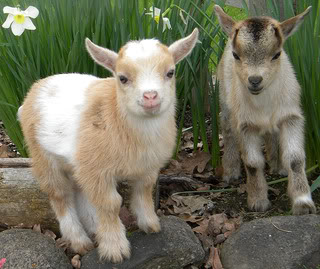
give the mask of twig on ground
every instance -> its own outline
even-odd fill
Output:
[[[280,231],[284,232],[291,233],[292,231],[282,229],[276,226],[271,220],[270,218],[270,222],[274,227]]]

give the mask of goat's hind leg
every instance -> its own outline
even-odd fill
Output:
[[[49,198],[53,211],[54,211],[59,222],[60,230],[63,240],[70,244],[73,251],[82,255],[84,254],[93,248],[93,244],[87,235],[79,219],[75,206],[75,200],[74,183],[65,170],[63,170],[58,160],[53,158],[49,161],[42,158],[41,162],[33,161],[33,171],[38,178],[42,189],[43,190],[48,193]]]
[[[230,114],[229,110],[225,105],[221,105],[221,117],[220,119],[224,144],[224,153],[222,158],[223,174],[223,180],[227,183],[237,182],[241,175],[241,162],[238,142],[235,133],[233,132],[230,120]]]
[[[305,157],[304,146],[303,119],[297,116],[288,117],[281,125],[280,134],[280,144],[282,152],[282,161],[285,167],[288,171],[288,193],[292,203],[293,215],[302,215],[316,212],[316,209],[313,201],[312,201],[310,189],[306,176],[305,169]]]
[[[82,224],[87,233],[94,242],[97,231],[98,221],[98,219],[95,207],[91,204],[85,193],[78,187],[77,186],[77,190],[75,196],[77,213]]]

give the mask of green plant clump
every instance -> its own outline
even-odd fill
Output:
[[[168,45],[180,38],[190,34],[196,26],[200,31],[200,41],[190,56],[178,65],[176,75],[177,79],[178,113],[177,123],[179,127],[176,153],[178,152],[186,113],[191,113],[195,150],[201,138],[204,150],[212,154],[212,166],[219,165],[218,116],[219,111],[218,92],[218,84],[214,80],[212,74],[215,70],[224,47],[226,37],[219,28],[213,10],[213,2],[209,0],[171,0],[167,1],[155,0],[109,0],[79,0],[75,1],[65,0],[3,0],[0,4],[0,11],[5,6],[20,5],[22,10],[32,5],[38,8],[41,14],[33,21],[37,28],[35,31],[26,31],[19,37],[15,37],[9,29],[0,28],[0,53],[2,62],[0,66],[0,118],[3,122],[7,132],[23,156],[27,155],[20,127],[16,117],[17,110],[33,82],[53,74],[73,72],[92,74],[101,77],[111,76],[107,71],[93,62],[85,50],[84,40],[87,36],[95,43],[116,51],[130,39],[155,38]],[[285,48],[293,64],[302,88],[302,102],[306,120],[306,145],[307,167],[313,167],[320,162],[320,37],[319,0],[305,0],[297,1],[297,7],[291,1],[284,1],[284,18],[288,18],[302,11],[310,5],[314,7],[298,31],[286,43]],[[170,21],[172,29],[163,31],[163,21],[160,16],[158,22],[146,14],[152,6],[159,8]],[[280,15],[278,0],[267,0],[269,16],[279,19]],[[238,19],[246,18],[247,6],[242,10],[224,6],[228,14]],[[6,20],[6,14],[0,13],[1,24]],[[211,123],[211,133],[208,137],[207,120]],[[223,0],[216,0],[215,3],[223,5]],[[186,25],[181,16],[187,21]]]
[[[214,15],[212,11],[213,2],[209,0],[202,1],[180,0],[163,1],[113,0],[109,1],[101,0],[80,0],[76,1],[64,0],[55,1],[43,0],[24,0],[16,1],[3,0],[0,4],[0,11],[6,6],[20,5],[21,11],[32,5],[39,9],[39,16],[32,21],[38,29],[31,31],[26,30],[21,36],[17,37],[13,35],[10,29],[0,28],[0,53],[2,61],[0,68],[0,118],[3,122],[9,136],[17,146],[22,156],[27,156],[22,134],[16,115],[18,109],[31,85],[37,80],[54,74],[74,72],[81,73],[87,73],[102,77],[111,76],[106,70],[94,63],[85,50],[84,41],[87,36],[95,43],[116,51],[129,40],[148,38],[156,38],[168,45],[181,38],[190,34],[195,27],[200,28],[200,41],[189,58],[178,65],[176,74],[179,118],[178,122],[179,128],[178,141],[181,136],[185,112],[190,106],[192,115],[195,146],[198,142],[198,138],[202,139],[205,151],[212,151],[215,155],[213,159],[219,161],[217,112],[218,110],[216,89],[212,80],[212,69],[216,67],[219,56],[222,52],[224,44],[224,37],[214,21]],[[163,22],[161,18],[157,21],[145,13],[149,12],[152,6],[159,8],[171,22],[172,29],[163,31]],[[206,130],[205,118],[206,112],[210,106],[214,108],[211,112],[214,117],[213,128],[215,142],[208,141]],[[4,23],[7,14],[0,13],[0,21]],[[211,150],[211,145],[215,145],[215,150]],[[186,25],[181,16],[186,20]]]

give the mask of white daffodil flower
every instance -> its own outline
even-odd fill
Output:
[[[8,28],[11,26],[12,33],[16,36],[20,36],[24,31],[25,29],[30,30],[35,30],[36,28],[32,22],[30,18],[35,18],[39,15],[39,10],[33,6],[29,6],[25,11],[21,11],[19,7],[15,8],[7,6],[6,5],[3,9],[3,13],[8,14],[7,20],[3,23],[2,27],[4,28]]]
[[[163,17],[163,33],[167,28],[168,30],[172,29],[170,21],[167,17]]]
[[[155,21],[156,21],[158,25],[159,23],[161,11],[161,9],[154,7],[150,7],[150,9],[148,9],[152,12],[148,13],[144,13],[147,15],[151,15]],[[172,29],[170,22],[170,20],[166,17],[162,17],[163,19],[163,32],[167,29]],[[164,12],[163,14],[167,13],[168,12]]]
[[[189,16],[188,15],[186,19],[184,18],[182,10],[180,10],[179,15],[184,24],[187,25],[188,23]]]

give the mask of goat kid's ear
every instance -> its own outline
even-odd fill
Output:
[[[283,22],[280,25],[280,27],[285,38],[285,39],[292,35],[298,28],[303,21],[305,16],[308,15],[312,7],[310,5],[304,12]]]
[[[186,57],[186,56],[190,54],[196,43],[198,39],[198,34],[199,32],[197,28],[195,28],[192,33],[188,36],[179,40],[178,40],[169,46],[169,51],[173,56],[175,64],[176,64]]]
[[[117,57],[118,59],[118,54],[113,51],[110,50],[99,46],[90,41],[90,39],[86,38],[85,42],[86,44],[86,48],[90,55],[93,59],[94,61],[107,69],[112,72],[115,72],[115,68]]]
[[[232,29],[235,24],[235,22],[230,16],[226,14],[220,6],[216,5],[215,4],[214,9],[219,21],[219,23],[225,33],[230,37],[232,36]]]

